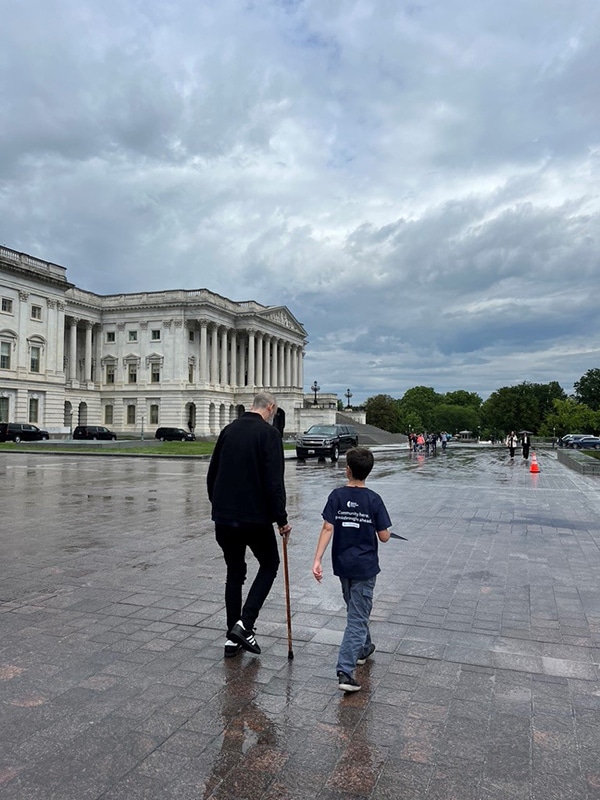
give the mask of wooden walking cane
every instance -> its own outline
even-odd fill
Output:
[[[292,645],[291,611],[290,602],[289,573],[288,567],[287,544],[289,533],[289,531],[282,536],[283,559],[284,571],[284,580],[286,603],[287,629],[288,649],[288,660],[293,660],[294,656]]]

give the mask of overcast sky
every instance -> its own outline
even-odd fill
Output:
[[[100,294],[143,290],[207,288],[233,299],[288,306],[310,334],[305,361],[306,390],[315,378],[323,391],[354,392],[353,403],[382,392],[397,397],[416,384],[432,386],[439,392],[465,388],[487,397],[494,389],[523,381],[559,381],[568,394],[586,370],[600,366],[600,2],[585,0],[187,0],[0,0],[0,243],[67,267],[69,281]]]

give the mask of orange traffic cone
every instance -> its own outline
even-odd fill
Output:
[[[531,473],[539,473],[540,471],[539,466],[535,452],[532,452],[530,470]]]

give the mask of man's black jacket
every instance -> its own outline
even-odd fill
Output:
[[[210,462],[207,478],[208,495],[212,505],[212,519],[224,523],[228,521],[246,524],[266,524],[276,522],[280,527],[287,523],[282,435],[256,412],[245,412],[242,416],[225,427],[221,432]]]

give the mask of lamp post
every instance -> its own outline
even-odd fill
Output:
[[[554,449],[556,445],[556,427],[553,427],[553,434],[552,449]]]
[[[350,403],[350,399],[351,399],[353,395],[349,388],[345,391],[345,395],[347,399],[347,404],[346,408],[349,409],[351,408]]]
[[[143,440],[144,438],[144,423],[145,419],[143,414],[141,417],[141,434],[140,439]]]
[[[320,390],[320,386],[318,384],[316,380],[312,383],[311,389],[314,393],[314,398],[313,405],[316,406],[317,404],[317,394]]]

